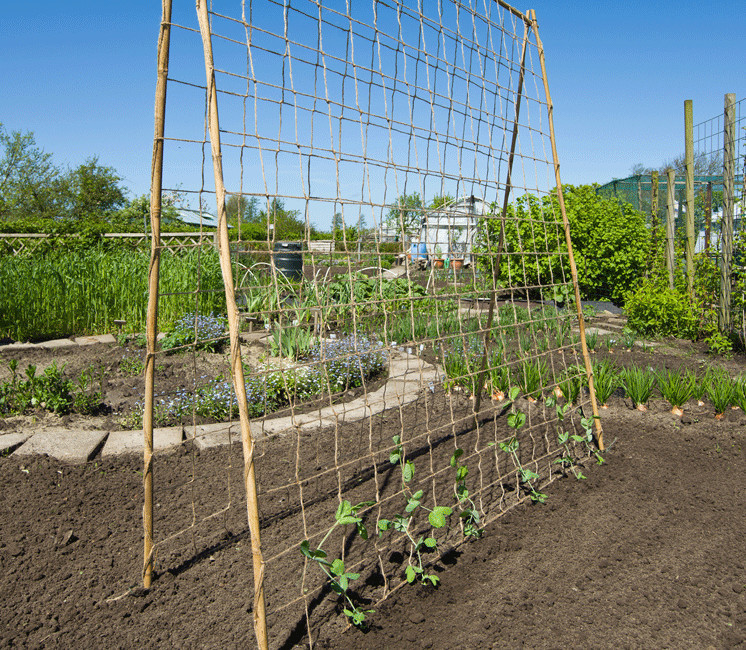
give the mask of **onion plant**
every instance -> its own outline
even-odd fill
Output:
[[[614,364],[607,360],[604,360],[599,362],[592,364],[595,394],[598,401],[602,408],[606,408],[608,400],[619,385],[619,378]]]
[[[656,372],[656,379],[658,388],[662,396],[668,401],[671,406],[671,412],[676,415],[683,415],[682,407],[693,397],[696,378],[692,372],[679,370],[671,371],[666,369],[666,371]]]
[[[529,401],[535,401],[541,397],[542,389],[546,382],[548,377],[548,369],[546,361],[542,360],[535,362],[525,360],[516,367],[516,383],[520,389]]]
[[[638,410],[643,411],[647,410],[647,405],[655,385],[656,376],[653,372],[647,369],[635,366],[621,369],[620,376],[621,383],[628,397],[632,400],[633,404]]]
[[[723,370],[708,372],[706,392],[715,409],[717,419],[721,419],[726,410],[735,403],[736,391],[736,382]]]

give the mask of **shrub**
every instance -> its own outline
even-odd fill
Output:
[[[640,334],[647,335],[673,336],[681,338],[696,339],[699,331],[699,322],[695,311],[687,295],[675,289],[670,289],[657,280],[646,279],[637,291],[630,291],[627,295],[625,305],[629,327]]]
[[[633,285],[644,273],[649,257],[650,235],[645,222],[645,217],[630,206],[597,195],[595,186],[579,186],[563,185],[563,191],[578,273],[578,281],[584,298],[610,298],[620,304],[629,286]],[[519,254],[502,256],[500,274],[502,278],[510,278],[513,285],[534,286],[569,277],[569,271],[557,195],[553,193],[542,198],[526,194],[509,207],[505,227],[505,250],[509,253],[540,251],[543,255],[532,257],[530,264]],[[491,276],[501,219],[484,219],[479,222],[478,239],[476,249],[478,267]]]

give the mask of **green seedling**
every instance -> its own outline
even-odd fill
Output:
[[[560,429],[558,432],[558,443],[563,449],[563,455],[552,462],[559,464],[564,468],[570,468],[577,480],[586,478],[577,466],[577,462],[572,453],[569,447],[569,441],[578,442],[583,442],[585,437],[575,434],[571,434]],[[554,406],[556,410],[556,414],[559,422],[562,423],[567,413],[571,408],[571,404],[567,402],[561,405],[555,401],[554,397],[550,396],[546,401],[546,406],[550,408]]]
[[[591,352],[594,352],[598,345],[599,337],[598,330],[594,329],[589,329],[591,330],[586,330],[585,336],[587,349]]]
[[[613,364],[607,360],[592,364],[592,368],[596,397],[602,408],[606,408],[607,403],[609,399],[619,385],[619,379]]]
[[[361,518],[357,515],[360,510],[375,504],[369,500],[353,506],[348,500],[343,500],[339,505],[335,514],[335,521],[316,548],[312,549],[309,540],[304,540],[300,546],[301,553],[310,560],[316,563],[327,577],[331,589],[346,600],[347,604],[343,611],[351,623],[359,628],[363,625],[367,614],[371,614],[375,610],[364,610],[355,605],[348,593],[349,583],[359,578],[359,574],[347,570],[343,559],[338,558],[331,561],[327,559],[327,553],[321,548],[335,529],[340,526],[355,525],[358,533],[363,539],[368,540],[368,532]]]
[[[722,419],[725,411],[734,403],[736,392],[736,384],[724,370],[710,372],[707,378],[707,394],[712,403],[715,408],[717,419]]]
[[[540,478],[537,473],[529,469],[523,467],[518,456],[519,442],[517,436],[518,431],[525,425],[526,419],[526,414],[520,411],[513,410],[508,416],[507,420],[508,426],[517,432],[508,440],[499,443],[501,450],[509,456],[510,456],[519,474],[521,483],[525,485],[528,489],[530,498],[535,502],[545,503],[546,495],[536,490],[534,482]]]
[[[445,506],[436,506],[430,509],[421,504],[424,494],[422,489],[411,494],[409,486],[415,475],[415,467],[413,462],[405,459],[400,436],[396,435],[393,439],[395,446],[389,457],[390,463],[401,465],[403,491],[407,499],[404,514],[397,514],[390,520],[381,518],[378,523],[379,537],[386,531],[392,530],[401,534],[406,538],[410,546],[410,552],[405,573],[407,582],[412,583],[418,578],[422,584],[438,585],[440,578],[436,575],[426,573],[423,566],[422,553],[426,550],[433,551],[437,550],[437,540],[433,535],[414,537],[412,529],[417,511],[421,509],[428,512],[428,522],[435,529],[446,527],[447,519],[453,512],[452,508]]]
[[[482,536],[482,531],[480,527],[480,517],[478,509],[470,497],[468,489],[466,485],[466,478],[468,474],[468,467],[464,464],[459,463],[459,459],[464,453],[463,449],[457,448],[451,459],[450,464],[456,471],[456,482],[454,490],[457,501],[457,505],[462,508],[459,515],[461,520],[462,528],[464,536],[478,538]]]

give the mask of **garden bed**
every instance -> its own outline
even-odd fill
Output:
[[[746,415],[732,408],[717,422],[711,404],[688,403],[683,419],[671,415],[663,399],[653,399],[646,414],[633,409],[628,399],[617,392],[602,413],[608,450],[603,467],[585,461],[582,482],[569,477],[545,487],[546,504],[526,502],[487,526],[482,539],[466,543],[431,567],[440,580],[438,589],[406,584],[381,604],[372,602],[378,592],[374,573],[355,592],[361,603],[373,609],[367,633],[348,627],[332,594],[311,601],[314,633],[321,647],[388,647],[401,644],[435,648],[505,646],[553,647],[557,645],[732,646],[746,641],[746,598],[743,508],[741,485],[746,477]],[[236,499],[219,521],[208,522],[160,551],[153,589],[140,591],[142,461],[137,455],[71,466],[44,457],[20,460],[10,457],[0,460],[3,533],[0,543],[0,645],[67,647],[95,639],[103,645],[253,646],[251,611],[251,559],[243,498]],[[195,465],[200,477],[220,479],[200,483],[198,511],[215,512],[226,504],[220,487],[227,477],[235,494],[243,495],[241,450],[237,447],[194,454],[189,448],[156,458],[156,531],[178,529],[192,499],[186,480]],[[299,516],[276,489],[297,444],[323,468],[335,440],[367,439],[372,432],[365,420],[261,443],[257,461],[263,534],[268,554],[276,542],[298,533]],[[374,432],[383,439],[392,431],[417,432],[427,411],[430,428],[468,416],[472,403],[462,394],[437,394],[427,394],[401,411],[394,409],[374,418]],[[700,368],[700,350],[694,345],[649,350],[599,346],[594,356],[611,358],[619,365]],[[269,616],[274,647],[304,643],[303,613],[297,607]],[[335,481],[317,487],[309,516],[331,517],[338,501]],[[271,565],[273,581],[268,587],[270,609],[283,585],[297,585],[297,563],[283,575],[283,563]],[[115,363],[120,348],[105,348],[107,363]],[[740,368],[740,358],[724,362],[730,373]],[[57,357],[73,366],[73,352]],[[469,426],[460,433],[468,443]]]
[[[743,413],[734,410],[720,423],[704,412],[686,425],[666,412],[638,413],[616,398],[605,416],[607,441],[612,444],[604,466],[587,468],[587,481],[562,480],[547,488],[548,502],[519,508],[488,527],[483,538],[467,544],[434,567],[442,582],[438,590],[407,585],[377,607],[368,634],[345,628],[344,615],[332,615],[321,628],[321,647],[388,647],[401,644],[440,648],[527,644],[535,648],[561,645],[732,646],[746,640],[746,603],[743,494],[737,487],[746,479]],[[253,646],[251,615],[251,560],[243,504],[237,502],[220,525],[195,532],[196,555],[191,542],[161,563],[162,569],[149,593],[137,590],[141,560],[141,462],[136,456],[72,467],[44,458],[21,462],[11,457],[1,460],[3,538],[0,547],[0,645],[66,647],[95,640],[103,645]],[[159,482],[180,482],[191,461],[189,454],[164,457],[157,464]],[[303,620],[287,619],[271,629],[280,636],[272,646],[302,642]],[[225,476],[224,453],[203,452],[199,459],[200,474]],[[260,479],[280,470],[286,458],[263,455],[259,462]],[[231,482],[241,490],[240,449],[234,449]],[[158,514],[167,518],[175,497],[160,496]],[[220,506],[220,497],[210,489],[203,496],[204,508]],[[273,523],[266,540],[282,535],[288,520]]]

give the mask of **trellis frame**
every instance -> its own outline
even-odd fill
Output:
[[[254,464],[254,448],[246,403],[245,384],[239,344],[239,316],[234,293],[225,205],[226,192],[223,179],[217,97],[208,8],[205,0],[196,0],[197,12],[204,51],[207,92],[207,109],[218,215],[217,243],[220,254],[228,314],[231,374],[238,401],[244,461],[244,481],[247,498],[247,514],[251,536],[254,570],[254,629],[259,647],[268,648],[268,640],[263,588],[264,580],[264,562],[261,549],[256,480]],[[168,72],[169,43],[171,16],[171,0],[162,0],[163,12],[158,52],[159,70],[156,98],[156,129],[154,141],[153,172],[151,189],[152,251],[149,279],[149,288],[146,370],[146,399],[143,423],[145,447],[144,462],[145,505],[144,510],[145,540],[143,582],[146,588],[151,586],[153,566],[152,498],[153,494],[153,380],[157,325],[158,277],[161,244],[160,221],[166,88]],[[497,0],[498,5],[523,21],[525,30],[521,67],[523,71],[528,34],[531,29],[536,38],[547,105],[554,171],[565,241],[568,249],[570,270],[580,331],[581,349],[590,390],[590,397],[598,446],[603,449],[603,434],[596,403],[590,358],[585,341],[585,329],[569,226],[562,191],[553,122],[553,109],[546,72],[544,52],[539,35],[535,12],[521,13],[502,0]],[[498,255],[503,251],[504,225],[512,184],[512,164],[517,136],[521,93],[519,89],[502,210],[502,223]],[[492,323],[497,292],[496,285],[491,293],[488,321]],[[486,344],[481,373],[486,370]],[[484,338],[487,344],[490,330],[489,326]],[[521,89],[523,84],[523,75],[521,71]]]

